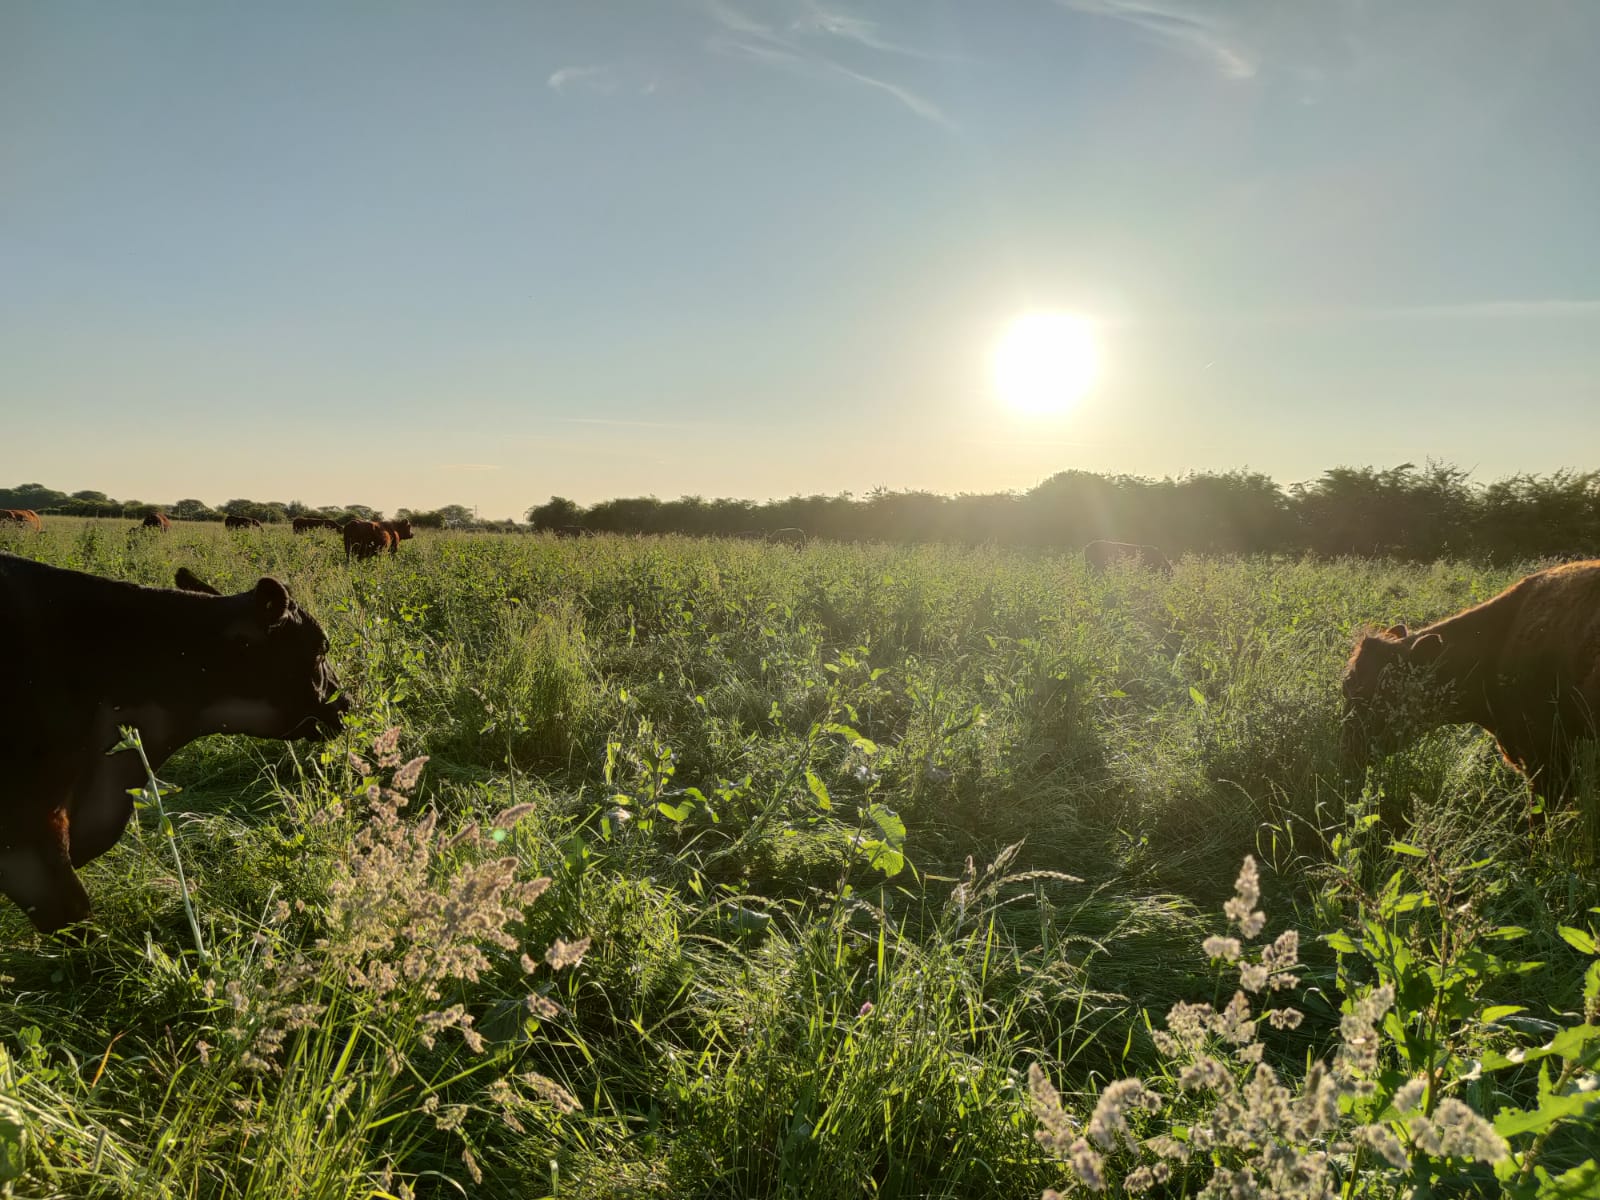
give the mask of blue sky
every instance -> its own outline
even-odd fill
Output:
[[[622,494],[767,496],[889,487],[958,491],[1021,489],[1065,468],[1157,475],[1248,466],[1289,482],[1337,465],[1448,459],[1481,477],[1600,464],[1600,70],[1600,4],[1543,0],[964,0],[541,0],[537,3],[52,3],[0,6],[0,478],[151,500],[265,498],[420,507],[461,502],[500,517],[559,493],[586,503]],[[992,394],[988,356],[1009,321],[1033,309],[1068,309],[1097,322],[1103,367],[1094,389],[1067,413],[1023,417]]]

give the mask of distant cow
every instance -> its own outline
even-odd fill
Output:
[[[171,523],[165,512],[153,511],[144,517],[140,527],[160,530],[164,532],[170,531]]]
[[[292,522],[292,531],[296,534],[306,533],[319,529],[327,529],[339,533],[343,527],[336,521],[330,519],[318,517],[295,517]]]
[[[42,530],[42,522],[37,513],[32,510],[22,509],[0,509],[0,524],[16,524],[35,531]]]
[[[564,525],[556,528],[554,532],[558,539],[573,539],[591,536],[591,531],[581,526],[569,525]]]
[[[382,523],[352,519],[343,526],[343,540],[347,558],[370,559],[384,550],[393,548],[394,536]]]
[[[230,530],[239,529],[262,529],[262,522],[258,519],[245,516],[234,516],[230,515],[225,517],[225,528]]]
[[[1535,796],[1558,799],[1569,787],[1576,743],[1595,736],[1600,704],[1600,560],[1562,565],[1528,576],[1488,601],[1413,632],[1403,624],[1359,639],[1341,680],[1344,703],[1343,747],[1352,762],[1363,765],[1371,753],[1391,753],[1428,731],[1443,724],[1476,723],[1495,736],[1505,760],[1528,778]]]
[[[804,547],[808,541],[808,537],[804,530],[794,527],[776,529],[766,536],[766,540],[770,544]]]
[[[1084,557],[1090,569],[1096,573],[1101,573],[1114,563],[1130,563],[1168,575],[1172,574],[1172,564],[1159,548],[1153,546],[1102,540],[1095,540],[1084,548]]]
[[[379,523],[390,536],[388,546],[389,552],[393,554],[398,552],[399,543],[404,540],[411,540],[414,536],[409,518],[395,521],[384,521]]]
[[[136,754],[107,752],[119,742],[119,725],[137,726],[153,770],[196,737],[225,732],[279,739],[319,737],[337,728],[349,706],[324,658],[328,644],[317,621],[297,607],[279,581],[262,577],[250,591],[224,597],[180,567],[177,591],[137,586],[0,554],[0,629],[4,629],[6,665],[0,684],[0,891],[21,907],[38,930],[50,931],[87,917],[91,904],[74,870],[112,848],[135,809],[128,790],[143,785],[146,774]]]

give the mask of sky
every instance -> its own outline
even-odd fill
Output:
[[[1600,88],[1600,4],[1585,0],[784,0],[276,0],[272,3],[18,1],[0,6],[0,486],[28,482],[149,501],[255,499],[422,509],[457,503],[507,517],[558,494],[586,504],[621,495],[770,497],[892,489],[1022,491],[1067,468],[1152,476],[1249,467],[1290,483],[1338,466],[1446,460],[1487,481],[1517,472],[1600,467]],[[1099,367],[1087,392],[1063,411],[1019,412],[994,387],[993,350],[1015,319],[1039,311],[1080,314],[1094,331]]]

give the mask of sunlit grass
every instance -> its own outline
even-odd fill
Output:
[[[1031,1138],[1025,1072],[1041,1056],[1068,1097],[1133,1068],[1150,1053],[1141,1015],[1207,992],[1212,978],[1190,953],[1248,851],[1270,866],[1274,916],[1324,928],[1317,887],[1331,838],[1363,804],[1380,803],[1429,841],[1505,861],[1504,918],[1530,927],[1551,967],[1520,982],[1523,1004],[1567,996],[1571,965],[1553,931],[1598,898],[1574,811],[1529,834],[1519,784],[1475,731],[1445,730],[1355,781],[1337,759],[1337,673],[1362,622],[1436,617],[1490,594],[1518,573],[1470,565],[1185,560],[1170,580],[1133,570],[1091,578],[1074,555],[816,543],[802,551],[725,540],[420,536],[397,555],[347,567],[336,539],[189,525],[130,537],[129,522],[52,520],[41,535],[0,534],[0,546],[59,564],[164,587],[180,564],[227,591],[276,573],[328,630],[336,672],[358,699],[350,734],[321,748],[217,738],[192,745],[165,766],[169,808],[212,964],[198,963],[168,851],[149,823],[83,872],[97,910],[91,939],[39,939],[10,907],[0,913],[0,1164],[18,1163],[17,1195],[180,1196],[450,1194],[486,1195],[1018,1196],[1058,1178]],[[487,1043],[480,1055],[454,1033],[420,1044],[416,1008],[386,1012],[347,982],[315,993],[328,1015],[283,1037],[279,1071],[245,1070],[228,983],[266,986],[265,954],[330,969],[333,892],[355,857],[366,783],[347,756],[393,725],[406,752],[432,755],[404,822],[437,814],[436,879],[486,857],[513,856],[517,881],[553,880],[476,977],[443,988]],[[573,1112],[531,1090],[508,1120],[484,1088],[504,1070],[550,1079],[584,1106]],[[594,941],[581,965],[527,976],[520,958],[581,935]],[[886,809],[905,824],[908,866],[891,877],[871,865]],[[498,842],[495,814],[534,805]],[[529,979],[552,1012],[529,1025]],[[963,903],[951,901],[970,854],[975,869]]]

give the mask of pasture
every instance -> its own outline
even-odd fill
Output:
[[[1269,931],[1300,930],[1302,1026],[1268,1037],[1268,1058],[1292,1068],[1338,1042],[1340,991],[1353,977],[1321,935],[1358,932],[1387,886],[1430,901],[1384,909],[1396,932],[1448,960],[1452,929],[1520,929],[1503,967],[1404,1001],[1425,1008],[1448,992],[1460,1061],[1571,1024],[1591,957],[1558,930],[1594,927],[1597,771],[1574,805],[1530,822],[1526,789],[1477,729],[1447,728],[1350,779],[1340,760],[1338,675],[1361,626],[1434,619],[1491,596],[1527,568],[1186,557],[1169,576],[1121,563],[1094,575],[1078,555],[945,547],[420,533],[395,554],[347,564],[338,535],[175,523],[170,533],[130,532],[132,522],[46,518],[44,532],[0,528],[0,550],[159,587],[182,565],[229,593],[275,574],[321,623],[354,708],[344,737],[318,746],[211,737],[182,750],[162,771],[165,821],[148,804],[117,848],[80,872],[96,906],[88,935],[41,938],[12,906],[0,911],[0,1195],[234,1198],[417,1196],[1024,1197],[1067,1184],[1064,1169],[1036,1141],[1027,1070],[1041,1063],[1080,1121],[1107,1080],[1161,1068],[1149,1032],[1177,1001],[1227,999],[1203,951],[1247,853],[1259,860]],[[1532,1068],[1461,1084],[1478,1111],[1537,1098]],[[1572,1167],[1584,1137],[1558,1133],[1540,1151]],[[1523,1005],[1528,1026],[1481,1017],[1487,1005]],[[186,914],[172,850],[182,861],[200,939]]]

